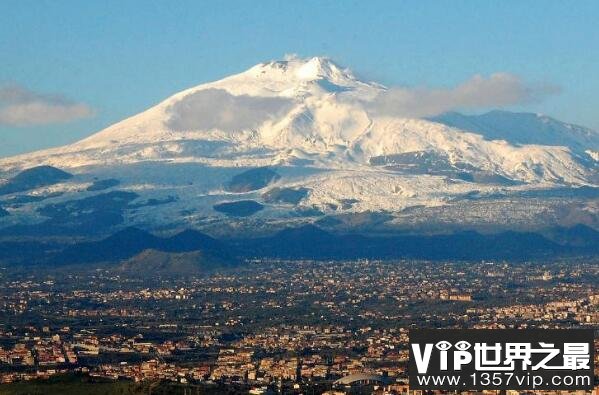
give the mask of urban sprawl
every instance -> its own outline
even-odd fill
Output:
[[[392,394],[411,393],[407,381],[409,328],[596,328],[599,321],[599,262],[580,258],[548,262],[500,262],[354,261],[334,262],[255,260],[236,268],[187,277],[143,274],[136,278],[109,266],[98,269],[0,270],[0,382],[7,383],[71,374],[114,380],[170,382],[202,388],[236,388],[242,393],[343,393],[359,391]]]

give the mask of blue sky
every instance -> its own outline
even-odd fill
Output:
[[[561,91],[540,101],[509,108],[516,110],[542,112],[560,119],[599,129],[599,1],[355,1],[132,1],[1,0],[0,7],[0,87],[19,98],[43,98],[61,106],[68,123],[45,122],[41,118],[33,125],[0,123],[0,157],[72,142],[146,108],[182,89],[238,72],[262,61],[282,58],[287,52],[305,56],[324,55],[351,69],[362,78],[393,86],[453,87],[478,74],[511,73],[530,83],[557,86]]]

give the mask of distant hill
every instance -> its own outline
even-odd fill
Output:
[[[239,248],[252,255],[291,259],[330,259],[334,260],[363,258],[378,259],[392,259],[403,258],[441,260],[450,259],[469,260],[492,259],[531,259],[570,254],[599,254],[599,233],[589,228],[578,227],[574,229],[559,228],[552,231],[557,235],[561,235],[561,244],[538,233],[526,232],[504,232],[493,234],[483,234],[471,231],[442,235],[400,235],[384,237],[371,237],[353,234],[339,235],[329,233],[313,225],[308,225],[298,228],[284,230],[271,237],[255,239],[247,239],[241,242]]]
[[[175,253],[148,249],[124,261],[120,265],[120,270],[129,275],[136,276],[151,276],[158,275],[167,276],[172,275],[176,276],[189,275],[194,275],[209,272],[215,269],[220,269],[233,266],[233,261],[218,257],[209,253],[198,251]]]
[[[19,192],[25,191],[41,187],[52,185],[64,180],[71,178],[71,174],[57,168],[50,166],[38,166],[24,170],[8,180],[7,182],[0,186],[0,195],[4,195]]]
[[[195,230],[187,230],[169,237],[158,237],[148,232],[135,228],[126,228],[102,240],[77,242],[66,245],[62,238],[50,241],[22,240],[0,241],[0,261],[9,264],[40,265],[85,265],[91,267],[100,264],[122,264],[124,272],[146,267],[158,272],[189,273],[224,267],[234,267],[247,258],[306,259],[323,260],[372,259],[475,260],[495,259],[530,260],[572,256],[599,255],[599,232],[584,225],[546,229],[542,233],[509,231],[489,234],[484,234],[472,231],[463,231],[447,234],[396,234],[388,236],[367,236],[359,234],[339,234],[326,231],[314,225],[305,225],[294,228],[288,228],[266,237],[218,240]]]
[[[148,250],[170,253],[182,253],[195,252],[216,261],[236,263],[236,258],[229,247],[217,240],[197,231],[187,230],[168,238],[161,238],[139,229],[130,227],[122,230],[102,240],[90,242],[76,243],[53,255],[51,261],[55,264],[74,264],[85,263],[89,264],[103,262],[117,262],[132,258]]]

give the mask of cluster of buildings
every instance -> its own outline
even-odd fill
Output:
[[[348,386],[364,382],[385,393],[406,393],[409,328],[595,328],[599,322],[599,265],[593,262],[511,263],[481,262],[473,263],[353,261],[349,262],[273,261],[255,261],[235,271],[219,272],[199,278],[159,278],[152,280],[131,280],[107,270],[57,274],[50,278],[33,274],[0,275],[0,382],[37,379],[67,372],[78,372],[96,377],[137,381],[164,381],[188,385],[237,385],[257,393],[287,389],[291,393],[306,393],[308,388],[330,391],[347,391]]]

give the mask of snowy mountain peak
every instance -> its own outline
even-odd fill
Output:
[[[295,80],[304,81],[312,81],[324,79],[333,82],[354,82],[357,80],[350,71],[342,68],[329,59],[324,57],[314,57],[305,59],[303,58],[294,57],[281,61],[273,61],[259,64],[247,71],[257,77],[269,77],[273,79],[279,79],[284,78],[291,81]]]
[[[381,115],[372,109],[373,99],[386,90],[381,85],[361,82],[350,72],[324,57],[304,59],[293,57],[285,60],[262,63],[238,74],[179,92],[155,106],[72,145],[0,161],[0,166],[11,169],[25,168],[40,164],[69,168],[98,165],[128,164],[153,161],[200,163],[217,167],[251,167],[301,163],[320,168],[357,169],[452,175],[500,179],[529,183],[587,184],[596,182],[596,168],[589,168],[585,160],[596,160],[585,150],[597,151],[596,134],[587,129],[559,122],[545,116],[499,112],[470,116],[453,113],[427,120]]]
[[[352,73],[326,58],[294,59],[261,63],[238,74],[187,89],[142,112],[71,145],[0,160],[0,186],[3,178],[7,198],[0,198],[0,203],[11,210],[0,223],[41,222],[40,216],[62,215],[70,209],[74,223],[87,216],[96,199],[116,198],[117,202],[101,203],[103,207],[125,204],[119,199],[138,199],[122,210],[130,210],[123,217],[127,224],[150,223],[160,228],[166,223],[201,225],[225,217],[291,221],[333,213],[393,212],[399,222],[408,207],[437,207],[465,202],[467,209],[455,206],[458,220],[471,208],[473,202],[497,196],[520,196],[540,190],[599,186],[599,139],[596,132],[540,115],[499,111],[470,116],[451,112],[431,119],[410,119],[376,111],[376,97],[387,90],[379,84],[360,82]],[[67,171],[72,177],[39,187],[33,173],[13,178],[20,170],[52,166]],[[515,216],[505,218],[509,222],[530,214],[533,208],[525,201],[513,203]],[[487,218],[479,213],[474,209],[472,218]],[[14,195],[15,188],[32,196]],[[504,220],[504,211],[497,209],[497,217]]]

